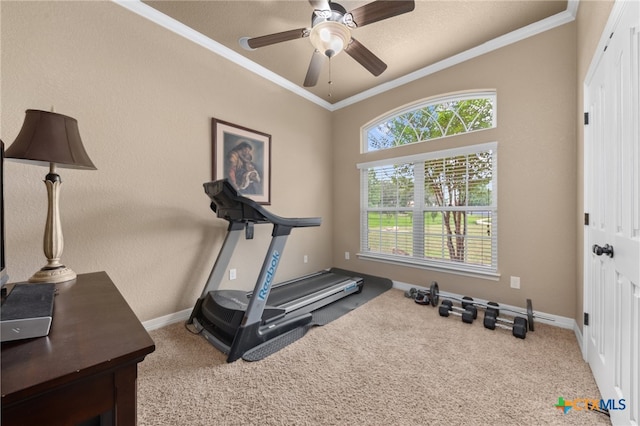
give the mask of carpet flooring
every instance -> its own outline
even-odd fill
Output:
[[[312,328],[303,338],[261,361],[226,363],[226,357],[202,338],[187,331],[181,322],[150,332],[157,349],[138,366],[138,424],[142,426],[175,425],[430,425],[610,425],[608,417],[596,412],[573,409],[565,413],[556,407],[559,397],[569,400],[578,398],[601,399],[588,364],[584,363],[573,331],[540,324],[524,340],[514,338],[508,330],[485,330],[480,319],[472,324],[463,324],[458,317],[440,317],[435,308],[416,304],[399,290],[391,289],[324,326]]]

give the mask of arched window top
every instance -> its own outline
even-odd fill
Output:
[[[363,145],[364,152],[376,151],[413,143],[422,142],[439,138],[496,127],[496,91],[477,92],[443,96],[432,98],[393,112],[363,127]]]

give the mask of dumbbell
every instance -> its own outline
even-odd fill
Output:
[[[417,304],[427,305],[431,303],[430,292],[426,290],[414,288],[410,288],[412,289],[405,291],[405,297],[413,299]]]
[[[485,328],[493,329],[497,326],[504,329],[512,330],[512,334],[516,337],[524,339],[526,336],[527,329],[529,324],[527,319],[522,317],[517,316],[512,320],[498,316],[500,313],[499,304],[494,302],[487,302],[484,323]]]
[[[414,301],[419,304],[423,305],[427,305],[431,304],[431,300],[429,291],[425,290],[417,290],[416,297],[415,295]]]
[[[414,287],[413,287],[409,290],[404,292],[405,297],[413,299],[415,299],[417,295],[418,289],[417,289]]]
[[[463,296],[460,300],[462,308],[462,312],[469,310],[473,313],[473,319],[475,320],[477,317],[477,312],[478,310],[473,298],[467,296]],[[447,305],[451,306],[452,308],[457,310],[460,311],[460,308],[454,307],[451,300],[447,300]]]
[[[526,337],[527,329],[528,328],[527,319],[519,316],[515,317],[513,321],[505,318],[498,317],[499,310],[492,308],[486,308],[483,324],[485,328],[493,330],[497,327],[512,331],[513,336],[523,339]]]
[[[412,288],[408,291],[405,291],[405,297],[412,298],[416,303],[424,305],[428,305],[437,306],[439,299],[439,290],[437,282],[434,281],[428,290],[424,289],[420,289]]]
[[[556,321],[552,318],[539,316],[538,314],[533,311],[531,299],[526,299],[526,311],[520,309],[508,308],[501,308],[504,310],[513,313],[513,316],[526,316],[527,321],[528,331],[534,331],[534,318],[539,317],[549,321]],[[488,302],[485,308],[495,310],[495,317],[499,319],[499,314],[500,310],[497,303],[493,302]]]
[[[473,319],[477,318],[477,305],[474,301],[474,299],[470,297],[466,296],[465,296],[460,299],[462,309],[466,309],[469,306],[473,306],[476,310],[476,315]]]
[[[477,318],[477,308],[473,305],[466,305],[465,309],[454,307],[452,302],[449,300],[443,300],[442,304],[439,307],[438,311],[440,316],[447,317],[451,314],[461,317],[463,322],[470,324],[473,323],[474,319]]]

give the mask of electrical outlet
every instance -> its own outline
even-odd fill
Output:
[[[304,255],[303,260],[304,263],[308,263],[308,256],[306,255]]]
[[[520,289],[520,277],[512,276],[511,276],[510,280],[510,284],[511,288],[518,289]]]
[[[347,250],[345,253],[345,260],[349,260],[350,258],[350,254]]]
[[[229,279],[231,280],[235,280],[237,277],[237,273],[236,269],[230,269],[229,272]]]

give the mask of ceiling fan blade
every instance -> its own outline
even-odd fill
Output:
[[[329,0],[309,0],[309,2],[315,11],[316,10],[330,10]]]
[[[278,43],[296,39],[306,37],[309,33],[306,28],[301,28],[272,34],[253,38],[246,39],[246,43],[250,48],[254,49]]]
[[[402,14],[413,11],[415,7],[415,3],[414,0],[405,1],[403,0],[377,0],[355,9],[350,12],[356,25],[359,27]]]
[[[311,59],[307,73],[304,82],[304,87],[312,87],[316,85],[321,71],[325,56],[321,54],[318,50],[315,50]]]
[[[344,50],[348,54],[376,77],[386,70],[387,66],[385,63],[358,41],[356,39],[352,38],[350,42]]]

